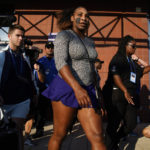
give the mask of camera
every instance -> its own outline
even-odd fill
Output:
[[[26,38],[25,38],[23,42],[22,52],[26,54],[25,55],[29,58],[32,69],[33,69],[33,66],[37,60],[39,56],[39,54],[43,52],[43,50],[38,48],[39,47],[32,46],[33,44],[34,43],[30,40]]]
[[[30,62],[32,69],[33,67],[33,66],[37,60],[39,56],[39,54],[43,52],[43,50],[36,47],[32,47],[31,49],[25,49],[25,53],[27,57],[28,55]]]
[[[24,41],[24,45],[31,46],[33,45],[33,42],[30,40],[25,38]]]

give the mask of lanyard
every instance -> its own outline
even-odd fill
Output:
[[[136,72],[136,70],[135,65],[132,59],[128,59],[130,58],[128,56],[127,59],[129,63],[131,72],[137,73]],[[131,65],[131,63],[132,63],[132,64]]]
[[[19,64],[20,68],[20,70],[18,66],[17,68],[17,61],[13,53],[12,52],[12,51],[9,47],[9,51],[11,55],[13,66],[15,70],[17,75],[24,73],[23,72],[23,59],[21,55],[19,56],[20,58]]]

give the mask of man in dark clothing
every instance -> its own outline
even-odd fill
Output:
[[[34,136],[33,134],[33,138],[37,138],[38,137],[43,136],[44,130],[45,119],[46,121],[49,116],[51,118],[49,118],[52,122],[52,109],[50,100],[45,97],[42,95],[41,94],[48,86],[49,84],[52,80],[57,74],[57,70],[56,69],[54,60],[53,55],[54,46],[52,42],[47,42],[45,46],[45,53],[46,55],[40,58],[36,64],[35,63],[34,67],[36,71],[36,78],[37,84],[39,88],[39,100],[37,108],[37,112],[35,120],[36,122],[36,132]]]
[[[0,79],[0,100],[3,104],[3,108],[7,115],[16,123],[18,131],[19,138],[19,150],[23,150],[24,149],[23,138],[23,129],[24,121],[29,111],[29,109],[30,101],[34,94],[34,86],[32,80],[31,74],[31,70],[23,57],[19,47],[20,47],[23,39],[24,34],[24,30],[25,31],[23,27],[19,25],[12,25],[9,29],[8,33],[9,43],[8,49],[5,51],[1,52],[1,57],[3,54],[3,65],[1,64],[0,68],[1,72]]]

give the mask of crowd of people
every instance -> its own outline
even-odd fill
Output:
[[[119,150],[118,146],[120,139],[126,136],[133,131],[137,124],[137,111],[140,105],[139,99],[140,89],[140,80],[142,76],[150,71],[150,66],[140,59],[134,54],[136,49],[136,41],[132,36],[128,35],[124,36],[119,42],[118,50],[110,62],[109,67],[108,77],[104,86],[101,90],[100,85],[100,77],[98,72],[101,68],[104,62],[99,59],[95,48],[94,41],[87,36],[89,25],[89,21],[88,12],[86,8],[80,6],[76,8],[62,11],[56,14],[57,24],[60,30],[56,37],[54,43],[47,41],[45,45],[45,56],[38,58],[38,56],[33,64],[26,54],[20,50],[25,31],[22,26],[15,24],[10,27],[8,32],[9,44],[8,49],[0,53],[1,62],[0,65],[0,102],[5,113],[16,123],[18,134],[18,150],[24,150],[24,143],[32,145],[30,133],[34,123],[35,122],[36,133],[31,138],[36,138],[44,135],[44,127],[46,120],[53,122],[54,130],[48,144],[48,150],[59,150],[62,142],[67,134],[75,115],[80,123],[90,144],[92,150]],[[103,130],[103,123],[102,119],[104,115],[107,115],[107,127],[105,133]],[[148,127],[143,130],[143,135],[150,138],[150,129]],[[25,130],[25,140],[23,136],[23,130]]]

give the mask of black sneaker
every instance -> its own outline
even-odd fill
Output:
[[[24,145],[33,146],[34,146],[34,144],[30,138],[28,138],[24,141]]]
[[[32,138],[38,138],[43,136],[44,135],[44,131],[43,130],[39,130],[41,131],[37,131],[33,136],[32,134]]]

